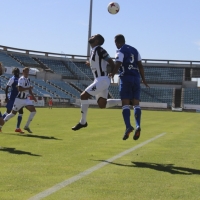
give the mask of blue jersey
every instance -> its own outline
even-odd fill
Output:
[[[120,68],[119,69],[119,73],[120,77],[123,76],[127,75],[131,76],[140,77],[140,75],[138,67],[137,62],[141,60],[141,58],[139,52],[134,47],[124,44],[121,48],[117,50],[115,58],[115,62],[116,61],[122,62],[122,64]]]
[[[11,77],[7,84],[7,86],[11,87],[10,98],[8,99],[13,100],[14,100],[18,94],[19,93],[18,89],[17,85],[18,87],[18,81],[19,77],[12,76],[14,77]]]

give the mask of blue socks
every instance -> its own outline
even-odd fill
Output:
[[[137,129],[138,125],[140,128],[141,114],[141,109],[139,105],[135,106],[134,107],[134,114],[136,126]]]
[[[126,129],[131,127],[130,120],[130,109],[129,105],[124,105],[122,108],[122,113],[126,127]]]
[[[126,129],[131,127],[130,118],[131,113],[130,112],[130,106],[128,105],[124,105],[122,108],[122,113],[126,127]],[[139,105],[133,107],[134,111],[134,116],[135,120],[136,128],[139,127],[140,127],[141,119],[141,109]]]
[[[17,123],[17,128],[20,128],[20,126],[22,119],[22,114],[18,114]]]

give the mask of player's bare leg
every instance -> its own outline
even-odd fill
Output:
[[[107,100],[107,99],[100,97],[97,102],[100,109],[101,108],[103,108],[101,109],[106,108]]]

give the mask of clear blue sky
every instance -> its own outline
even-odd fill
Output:
[[[120,5],[120,11],[117,15],[112,15],[107,12],[107,6],[110,0],[93,0],[93,11],[92,34],[100,33],[104,36],[105,42],[103,46],[113,58],[116,48],[114,42],[114,36],[120,33],[124,35],[126,39],[126,43],[131,45],[138,49],[143,59],[164,59],[187,60],[200,60],[200,0],[116,0]],[[45,51],[57,53],[65,52],[66,54],[87,55],[87,44],[90,0],[1,0],[0,3],[0,45],[41,51]]]

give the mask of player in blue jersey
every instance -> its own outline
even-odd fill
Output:
[[[31,85],[30,79],[28,78],[29,72],[29,68],[27,67],[26,66],[23,70],[23,76],[20,77],[18,81],[18,94],[15,99],[13,107],[11,113],[6,116],[4,120],[6,122],[16,115],[16,114],[22,107],[26,107],[26,109],[30,111],[30,114],[26,123],[24,130],[26,130],[30,133],[32,133],[32,132],[29,127],[30,124],[34,117],[36,113],[36,110],[32,100],[31,100],[27,97],[32,96],[33,101],[37,102],[37,100],[34,95],[32,91],[33,87]]]
[[[120,95],[122,102],[122,113],[126,127],[125,134],[124,132],[123,140],[124,140],[128,139],[129,135],[134,129],[131,124],[130,119],[130,101],[133,106],[134,112],[135,121],[136,125],[136,129],[133,138],[135,140],[139,139],[141,130],[141,109],[139,105],[140,95],[140,76],[142,79],[142,81],[146,87],[149,87],[145,79],[143,66],[141,60],[142,60],[140,55],[138,51],[133,47],[125,43],[125,37],[120,34],[115,36],[115,43],[118,50],[117,51],[115,57],[115,67],[111,74],[110,75],[112,78],[119,70],[120,84]]]
[[[20,72],[18,68],[14,68],[13,71],[12,70],[14,76],[10,78],[8,82],[5,90],[6,98],[5,100],[7,104],[6,106],[7,110],[4,114],[3,117],[4,119],[12,110],[15,99],[19,92],[18,89],[18,81]],[[15,131],[16,132],[23,133],[25,132],[20,129],[20,125],[22,120],[23,110],[23,108],[21,108],[18,112],[17,125]],[[10,86],[11,88],[10,96],[8,98],[8,90]]]
[[[3,124],[4,126],[4,121],[1,113],[0,111],[0,133],[2,128]],[[0,74],[1,76],[4,72],[4,68],[2,63],[0,63]]]

